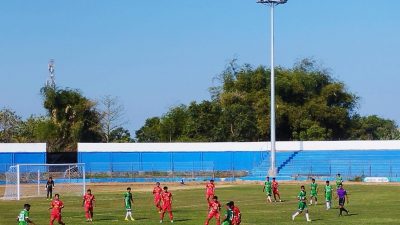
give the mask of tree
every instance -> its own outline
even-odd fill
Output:
[[[18,134],[18,131],[20,127],[22,122],[21,117],[18,116],[15,112],[10,109],[5,108],[1,110],[0,111],[0,142],[8,143],[15,142]]]
[[[188,106],[184,105],[173,107],[166,113],[161,118],[157,117],[146,120],[145,125],[136,132],[138,142],[183,141],[268,141],[270,134],[270,84],[269,69],[261,67],[254,68],[247,64],[239,67],[234,59],[222,73],[215,78],[220,84],[210,88],[211,101],[191,102]],[[360,139],[388,139],[399,138],[398,126],[393,122],[377,117],[361,117],[356,113],[359,97],[347,90],[345,84],[333,78],[328,70],[321,67],[312,59],[303,59],[290,68],[276,67],[276,130],[277,140],[285,141],[292,140],[333,140]]]
[[[129,131],[121,127],[115,128],[117,129],[112,130],[109,136],[109,141],[111,142],[122,143],[126,143],[133,142],[133,139],[132,139]]]
[[[399,139],[400,135],[400,132],[397,126],[393,120],[384,119],[374,115],[363,117],[356,115],[352,122],[351,139],[366,140],[388,140]]]
[[[111,142],[110,137],[111,133],[115,130],[122,127],[127,122],[123,120],[124,114],[124,109],[123,105],[119,103],[119,99],[116,97],[112,97],[109,95],[105,95],[107,96],[102,97],[100,101],[101,124],[104,135],[105,142]]]
[[[94,102],[86,98],[77,90],[65,89],[58,89],[45,87],[41,90],[44,100],[44,107],[47,111],[49,120],[39,125],[43,135],[47,138],[48,147],[49,151],[72,151],[76,150],[77,142],[99,142],[102,140],[102,136],[100,120],[100,114],[96,111]]]
[[[161,142],[161,128],[160,130],[161,124],[161,119],[158,117],[154,117],[146,119],[145,124],[140,129],[136,131],[135,135],[138,142]]]

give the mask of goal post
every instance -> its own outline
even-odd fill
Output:
[[[10,200],[20,200],[21,198],[34,197],[45,197],[47,193],[46,184],[49,177],[53,178],[55,185],[54,184],[53,194],[58,193],[62,195],[83,195],[86,189],[85,164],[83,163],[78,163],[74,164],[18,164],[10,167],[6,173],[6,184],[3,199]]]

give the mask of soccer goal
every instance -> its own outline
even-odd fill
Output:
[[[18,164],[14,166],[10,166],[9,170],[6,173],[6,184],[3,198],[9,200],[20,200],[21,198],[32,197],[41,197],[46,196],[47,192],[46,188],[46,184],[49,177],[53,179],[55,184],[53,190],[53,194],[58,193],[62,195],[84,195],[86,186],[85,179],[85,164]]]

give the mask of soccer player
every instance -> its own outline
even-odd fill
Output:
[[[52,192],[55,187],[54,182],[55,181],[51,178],[53,177],[49,177],[46,183],[46,187],[45,187],[47,194],[47,200],[50,200],[48,199],[52,200]]]
[[[232,225],[233,217],[233,212],[231,202],[228,202],[225,207],[226,207],[226,211],[222,222],[222,225]]]
[[[326,206],[326,210],[329,210],[331,208],[332,194],[332,186],[331,186],[329,181],[326,181],[326,184],[324,188],[325,190],[325,194]]]
[[[86,220],[89,222],[92,222],[93,220],[93,209],[95,200],[95,196],[91,193],[91,189],[88,189],[86,194],[83,197],[82,207],[84,207]]]
[[[273,203],[272,202],[272,198],[271,200],[272,192],[272,184],[269,177],[266,177],[266,180],[264,184],[263,191],[264,192],[265,190],[267,197],[267,202]]]
[[[343,180],[340,173],[339,172],[336,176],[336,185],[338,189],[339,187],[343,182]]]
[[[128,191],[124,193],[124,203],[126,211],[125,221],[128,221],[128,216],[130,217],[131,221],[132,221],[136,220],[132,217],[132,209],[133,199],[130,186],[129,188],[128,186],[127,190]]]
[[[292,216],[292,220],[294,220],[296,216],[300,214],[304,211],[305,211],[305,214],[307,222],[310,222],[308,211],[306,198],[306,194],[305,187],[303,186],[301,186],[301,190],[297,197],[299,201],[298,208],[298,209]]]
[[[206,185],[206,195],[207,203],[210,203],[210,199],[212,199],[214,197],[215,193],[215,186],[214,181],[212,178]]]
[[[233,215],[232,225],[240,225],[241,221],[241,213],[238,207],[236,206],[235,205],[233,201],[230,202],[232,207]]]
[[[338,189],[337,190],[337,194],[336,198],[339,198],[339,216],[342,216],[342,212],[345,211],[347,215],[349,214],[348,209],[347,211],[344,207],[344,205],[347,199],[347,205],[349,202],[349,200],[347,195],[347,191],[344,189],[342,184],[340,184]]]
[[[161,213],[162,209],[161,204],[161,200],[162,188],[160,187],[160,183],[158,182],[156,182],[156,186],[153,189],[154,203],[156,207],[157,208],[159,213]]]
[[[28,204],[24,204],[24,209],[22,210],[17,218],[18,225],[26,225],[31,224],[35,225],[35,224],[31,219],[30,221],[29,215],[30,205]]]
[[[281,197],[280,199],[280,194],[278,189],[279,185],[275,178],[273,178],[272,185],[273,192],[274,198],[275,203],[277,200],[276,196],[278,196],[280,202],[282,202]]]
[[[160,224],[161,222],[162,224],[165,213],[166,212],[168,211],[169,215],[169,217],[172,224],[173,222],[172,203],[172,196],[171,192],[168,191],[168,187],[166,186],[162,188],[164,190],[161,197],[162,199],[162,211],[160,217]]]
[[[317,204],[317,200],[318,188],[318,184],[316,183],[314,178],[312,178],[312,182],[310,186],[311,186],[310,197],[310,205],[314,204],[313,203],[313,198],[316,206]]]
[[[54,225],[54,220],[57,220],[58,224],[65,225],[65,224],[62,220],[61,210],[64,208],[64,204],[63,203],[59,198],[59,194],[55,194],[54,196],[54,200],[50,203],[51,214],[50,219],[50,225]]]
[[[221,206],[217,196],[213,196],[212,200],[209,203],[209,212],[206,220],[205,225],[208,225],[210,220],[214,217],[215,217],[217,225],[220,225],[220,214]]]

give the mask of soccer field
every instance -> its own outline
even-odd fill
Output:
[[[400,224],[399,212],[400,206],[397,196],[400,192],[400,186],[393,184],[374,185],[358,184],[348,184],[344,186],[348,190],[350,203],[346,207],[351,212],[349,216],[338,217],[337,201],[333,202],[333,209],[326,211],[323,199],[323,183],[319,183],[319,196],[320,200],[318,206],[309,206],[310,216],[313,224]],[[266,203],[261,184],[222,184],[218,183],[216,192],[223,206],[229,200],[233,200],[242,212],[242,225],[269,224],[306,224],[304,215],[299,215],[295,221],[291,221],[291,216],[297,207],[296,197],[302,184],[306,186],[307,194],[309,194],[309,183],[280,183],[280,191],[283,202],[279,203]],[[116,184],[112,185],[102,185],[90,186],[96,198],[95,212],[93,224],[103,225],[122,224],[131,224],[144,225],[159,224],[159,216],[154,207],[151,193],[153,185],[149,184]],[[169,185],[174,198],[173,204],[174,216],[174,223],[185,225],[203,225],[207,214],[207,206],[205,198],[203,184],[190,184],[182,186],[174,184]],[[31,204],[30,218],[38,225],[49,224],[49,212],[48,208],[49,202],[45,199],[24,199],[20,201],[8,201],[0,200],[0,225],[9,225],[16,224],[16,218],[25,202]],[[85,222],[84,211],[81,205],[83,200],[79,197],[73,197],[61,196],[61,200],[64,201],[63,219],[66,224],[74,225],[89,224]],[[128,185],[132,187],[134,200],[133,213],[136,222],[124,221],[125,212],[123,201],[123,195]],[[170,223],[167,213],[163,223]],[[213,219],[210,224],[216,224]]]

